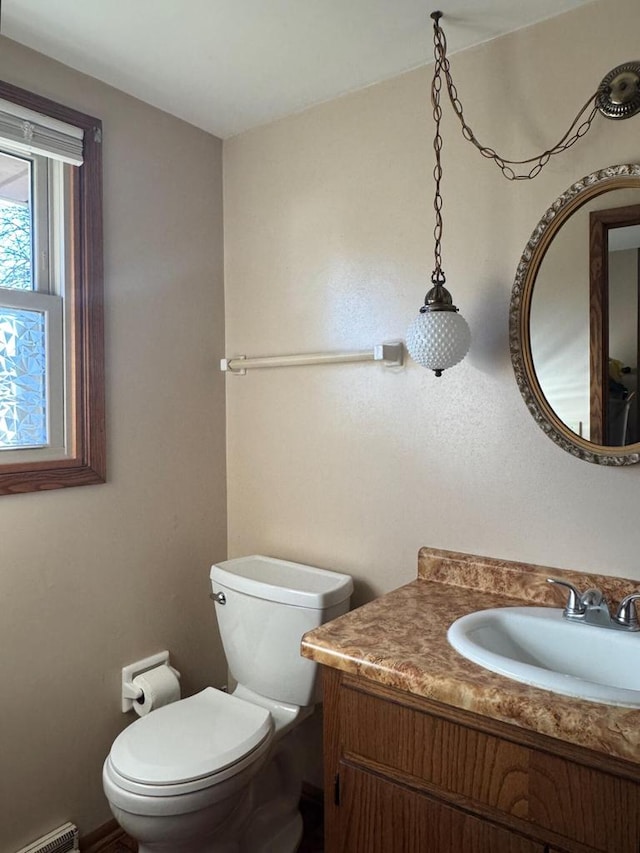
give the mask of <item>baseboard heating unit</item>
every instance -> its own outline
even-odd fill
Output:
[[[44,836],[16,852],[17,853],[68,853],[71,851],[79,851],[78,830],[74,824],[70,823],[66,823],[57,829],[48,833]]]

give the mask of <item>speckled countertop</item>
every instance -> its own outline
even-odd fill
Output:
[[[638,582],[611,577],[582,573],[423,548],[418,557],[418,579],[304,635],[301,654],[322,664],[405,691],[640,764],[640,710],[612,706],[565,697],[499,676],[463,658],[449,645],[445,635],[450,624],[462,615],[485,608],[534,604],[563,607],[564,592],[546,583],[547,576],[565,578],[583,589],[594,586],[603,590],[610,601],[617,602],[631,591],[640,591]]]

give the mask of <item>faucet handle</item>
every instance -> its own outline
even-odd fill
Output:
[[[617,623],[628,630],[635,631],[640,630],[640,624],[634,604],[635,600],[640,600],[640,593],[634,593],[625,597],[620,603],[616,614],[614,618]]]
[[[586,610],[586,606],[582,599],[582,595],[574,585],[567,581],[549,577],[546,582],[567,588],[569,590],[567,603],[563,612],[565,616],[570,617],[582,616]]]

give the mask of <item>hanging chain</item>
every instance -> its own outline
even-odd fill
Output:
[[[441,118],[439,95],[441,88],[440,75],[444,72],[448,95],[453,108],[461,124],[463,137],[473,143],[483,156],[494,161],[508,180],[527,180],[535,178],[547,164],[552,156],[566,151],[588,132],[598,111],[595,102],[598,90],[591,96],[580,110],[567,131],[556,144],[539,155],[523,160],[511,160],[501,157],[495,150],[480,143],[464,118],[463,109],[450,73],[450,65],[446,53],[447,47],[445,34],[439,23],[442,12],[434,12],[431,16],[434,21],[434,40],[436,65],[432,87],[432,101],[434,105],[434,119],[437,109]],[[533,164],[528,172],[517,173],[511,166],[524,166]],[[439,136],[439,118],[436,118],[436,140]],[[437,101],[433,101],[436,87],[436,78],[438,78]],[[438,182],[436,179],[436,202],[439,194]],[[437,159],[436,172],[439,167],[439,155],[437,150]],[[583,119],[588,110],[588,116]]]
[[[435,184],[435,195],[434,199],[435,219],[434,235],[435,241],[434,256],[435,264],[431,279],[433,285],[443,285],[446,280],[442,269],[441,244],[443,227],[442,210],[443,202],[440,187],[443,173],[441,163],[442,139],[440,128],[442,113],[440,102],[442,87],[442,73],[444,53],[439,48],[439,43],[437,31],[439,27],[437,20],[434,27],[434,50],[435,66],[431,89],[431,100],[435,125],[435,134],[433,144],[436,162],[433,172]]]

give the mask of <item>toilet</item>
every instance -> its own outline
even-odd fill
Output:
[[[103,787],[113,813],[120,826],[138,843],[139,853],[295,853],[302,835],[302,821],[298,808],[302,779],[297,742],[299,724],[310,715],[320,698],[316,664],[300,656],[300,638],[307,631],[348,611],[353,586],[350,576],[260,555],[225,561],[212,566],[210,574],[212,593],[229,670],[237,685],[231,694],[209,687],[199,693],[160,708],[136,720],[116,738],[103,767]]]

